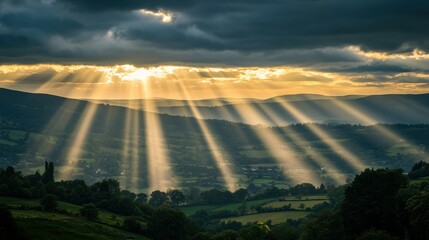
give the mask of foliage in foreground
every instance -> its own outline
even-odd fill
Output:
[[[347,240],[360,240],[383,239],[390,240],[403,239],[418,240],[429,239],[429,185],[426,181],[419,184],[410,184],[406,175],[401,170],[379,169],[367,169],[360,173],[350,185],[326,188],[330,202],[315,206],[311,215],[306,218],[277,225],[262,222],[243,225],[235,222],[221,223],[199,212],[199,217],[187,218],[184,213],[174,208],[181,204],[171,204],[172,198],[176,202],[186,201],[186,196],[177,189],[166,192],[154,191],[149,200],[146,195],[136,194],[120,189],[118,181],[110,179],[88,186],[81,180],[54,182],[52,178],[38,174],[23,176],[12,168],[8,168],[0,171],[0,183],[6,191],[0,193],[2,195],[20,196],[28,190],[30,197],[44,194],[40,201],[41,210],[53,213],[70,214],[59,212],[57,199],[81,205],[80,215],[91,221],[97,221],[98,209],[103,209],[129,216],[120,225],[115,227],[146,236],[156,240],[178,239],[211,240],[233,239],[240,240],[326,240],[330,239]],[[6,208],[1,213],[0,237],[7,236],[11,239],[26,239]],[[261,198],[261,196],[251,196],[243,190],[232,193],[211,190],[201,195],[214,196],[222,202],[235,201]],[[301,188],[316,191],[305,183],[290,189],[267,189],[264,196],[278,196]],[[30,231],[39,232],[47,222],[30,220],[23,220],[19,223]],[[48,164],[45,171],[50,172],[52,168]],[[58,231],[69,231],[65,229],[54,229]],[[11,186],[18,186],[17,191]],[[84,222],[81,227],[86,228]],[[73,235],[73,231],[67,233]]]

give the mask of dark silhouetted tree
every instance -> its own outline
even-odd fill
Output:
[[[172,239],[179,240],[185,240],[187,237],[187,231],[186,227],[187,225],[187,221],[186,217],[183,212],[179,211],[169,208],[165,207],[161,207],[154,211],[151,222],[151,227],[153,238],[155,240],[168,240]]]
[[[185,203],[186,203],[186,199],[185,195],[179,190],[175,189],[173,190],[169,190],[167,193],[171,201],[173,206],[179,206]]]
[[[88,219],[93,220],[98,218],[98,210],[94,204],[84,204],[82,208],[80,210],[80,214]]]
[[[236,231],[232,230],[225,230],[217,234],[213,237],[213,240],[242,240],[242,239],[239,234]]]
[[[22,230],[18,228],[17,224],[16,223],[12,216],[11,212],[7,209],[7,206],[0,206],[0,239],[9,240],[22,240],[27,239],[22,232]]]
[[[413,234],[414,238],[420,240],[424,240],[429,239],[429,190],[427,190],[417,194],[409,199],[406,204],[406,209],[408,212],[411,226],[413,230]]]
[[[41,207],[42,205],[43,210],[47,211],[51,211],[56,210],[57,206],[57,198],[56,196],[52,194],[47,194],[49,195],[45,195],[40,201]]]
[[[399,238],[395,237],[393,237],[386,232],[385,231],[377,230],[370,230],[365,232],[355,239],[358,240],[399,240]]]
[[[408,185],[408,180],[403,174],[402,170],[379,169],[375,170],[371,169],[367,169],[360,174],[356,176],[353,182],[345,189],[345,198],[341,208],[342,216],[346,232],[353,236],[357,236],[367,231],[374,229],[386,231],[394,236],[402,236],[404,231],[397,213],[397,203],[396,195],[399,189]]]
[[[54,167],[53,162],[45,162],[45,170],[43,174],[41,179],[43,183],[55,182],[54,181]]]
[[[236,200],[241,201],[247,200],[250,196],[250,195],[247,189],[239,188],[241,189],[236,190],[233,194],[233,196]]]
[[[310,217],[305,223],[302,228],[300,240],[329,240],[333,239],[338,240],[347,239],[342,225],[341,216],[338,211],[331,211],[327,210]]]
[[[203,232],[198,232],[198,233],[194,235],[191,239],[192,240],[212,240],[211,236],[207,233]]]
[[[124,220],[123,224],[123,228],[128,231],[138,233],[142,233],[143,229],[142,230],[142,226],[139,220],[135,217],[128,217]]]
[[[164,192],[158,190],[151,192],[151,197],[149,201],[149,205],[153,206],[154,207],[159,207],[168,202],[169,200],[169,199],[168,195]]]
[[[146,204],[148,200],[148,196],[144,193],[141,193],[137,194],[137,196],[135,200],[135,202],[139,203]]]

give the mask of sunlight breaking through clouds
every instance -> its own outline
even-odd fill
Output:
[[[177,86],[179,80],[183,82],[194,99],[224,97],[242,97],[267,98],[283,94],[312,93],[330,95],[363,94],[402,93],[421,93],[429,91],[429,79],[428,74],[411,72],[403,73],[393,73],[382,77],[370,73],[364,74],[336,73],[298,67],[285,66],[273,67],[194,67],[169,65],[165,66],[158,66],[138,67],[131,65],[99,66],[87,65],[40,65],[6,65],[0,66],[0,86],[18,90],[55,94],[73,98],[84,98],[125,99],[130,98],[124,90],[137,81],[144,81],[149,82],[153,98],[182,98]],[[208,92],[206,88],[214,88],[215,86],[222,89],[221,95]],[[86,95],[86,89],[96,87],[101,90],[90,96]],[[248,89],[245,97],[241,90],[244,86]],[[139,93],[135,98],[144,98],[144,93]],[[169,89],[169,91],[159,91],[159,89]],[[91,77],[83,78],[84,73]]]
[[[396,60],[394,59],[403,60],[429,60],[429,54],[422,50],[418,49],[413,49],[412,51],[403,53],[393,53],[374,51],[366,51],[362,50],[362,48],[358,46],[350,46],[345,49],[347,49],[361,56],[362,56],[369,60],[383,60],[381,61],[390,60]]]
[[[141,9],[139,12],[142,14],[152,16],[159,18],[161,22],[166,23],[171,23],[173,20],[173,14],[169,12],[161,11],[157,11],[157,12],[144,9]]]

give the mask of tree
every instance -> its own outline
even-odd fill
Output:
[[[221,204],[230,202],[233,200],[233,196],[231,192],[227,191],[222,191],[215,189],[211,189],[211,190],[203,192],[200,194],[203,201],[210,204]]]
[[[326,188],[324,184],[322,183],[319,188],[320,193],[325,193]]]
[[[148,200],[148,196],[144,193],[139,193],[134,201],[138,203],[146,204]]]
[[[182,192],[179,190],[175,189],[173,190],[169,190],[167,193],[171,201],[173,206],[180,206],[182,204],[186,203],[186,198]]]
[[[164,192],[158,190],[151,192],[151,197],[149,201],[149,205],[153,206],[154,207],[159,207],[168,202],[169,200],[169,199],[168,195]]]
[[[239,188],[241,189],[236,190],[233,194],[233,196],[236,200],[241,201],[247,200],[250,196],[250,195],[247,189]]]
[[[213,240],[240,240],[242,239],[238,233],[236,231],[232,230],[225,230],[217,234],[213,237]]]
[[[333,239],[337,240],[346,239],[346,235],[342,226],[341,216],[338,211],[332,211],[326,210],[313,216],[308,219],[303,226],[301,235],[300,240],[329,240]]]
[[[271,235],[269,234],[271,230],[270,230],[269,226],[262,222],[258,222],[257,224],[251,225],[251,226],[240,229],[240,234],[241,238],[247,240],[247,239],[258,240],[265,240],[270,239]]]
[[[142,230],[142,226],[139,220],[135,217],[128,217],[124,220],[123,224],[123,228],[128,231],[138,233],[142,233],[143,229]]]
[[[186,227],[187,225],[187,221],[186,217],[183,212],[179,211],[169,208],[165,207],[161,207],[154,211],[151,221],[151,227],[153,238],[155,240],[168,240],[172,239],[179,240],[185,240],[187,237],[187,231]]]
[[[136,199],[137,195],[135,193],[131,192],[128,190],[123,190],[119,192],[121,193],[119,194],[123,197],[126,197],[132,200],[133,202]]]
[[[288,223],[281,223],[283,224],[278,224],[274,225],[271,229],[271,233],[274,239],[279,240],[298,240],[299,236],[298,231],[290,226]]]
[[[42,205],[43,210],[47,211],[51,211],[56,210],[57,206],[57,197],[55,195],[51,194],[48,194],[44,196],[40,201],[41,207]]]
[[[98,215],[98,210],[94,204],[84,204],[82,208],[80,210],[80,214],[84,217],[85,217],[90,220],[97,219]]]
[[[130,199],[126,197],[119,197],[116,202],[116,206],[111,208],[113,211],[119,213],[123,215],[129,216],[134,214],[136,210],[136,208],[134,202]]]
[[[98,182],[91,186],[91,190],[95,193],[95,197],[97,201],[106,200],[110,199],[114,196],[118,196],[120,194],[120,190],[119,183],[117,180],[113,179],[105,179],[101,182]]]
[[[199,232],[195,234],[191,239],[192,240],[212,240],[212,239],[208,233],[203,232]]]
[[[45,162],[45,171],[42,175],[42,179],[41,179],[43,183],[55,182],[54,181],[54,167],[53,162]]]
[[[399,238],[394,237],[390,236],[387,232],[378,230],[369,230],[360,235],[356,240],[399,240]]]
[[[247,204],[248,203],[244,202],[237,208],[239,209],[237,209],[240,214],[241,215],[245,215],[248,210],[247,208]]]
[[[7,177],[9,177],[15,175],[15,170],[12,166],[8,166],[5,171],[6,178]]]
[[[409,215],[410,223],[413,230],[413,234],[415,239],[423,240],[425,239],[429,239],[429,199],[429,190],[426,190],[412,197],[407,201],[406,205],[406,209]]]
[[[293,195],[306,195],[317,194],[318,192],[315,186],[310,183],[301,183],[303,184],[299,184],[289,189],[290,193]]]
[[[399,189],[408,185],[408,180],[403,174],[402,170],[376,169],[378,170],[366,169],[361,174],[356,176],[353,182],[345,189],[345,198],[341,207],[341,211],[344,224],[347,233],[357,236],[372,229],[384,230],[395,236],[401,236],[404,231],[397,213],[397,202],[396,195]]]
[[[413,179],[414,178],[418,178],[422,177],[429,176],[429,163],[428,163],[421,161],[417,163],[412,167],[412,168],[408,175],[409,177]]]
[[[344,199],[344,194],[345,190],[347,187],[346,185],[343,185],[339,186],[329,186],[326,191],[327,191],[327,196],[329,200],[333,207],[336,207],[341,205]]]
[[[21,231],[18,227],[15,221],[12,216],[11,212],[8,210],[6,206],[0,206],[0,239],[17,240],[21,240],[26,239],[23,235]]]

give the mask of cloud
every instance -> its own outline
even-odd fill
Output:
[[[367,57],[348,47],[355,46],[365,52],[382,52],[390,54],[399,54],[410,53],[416,48],[429,53],[429,13],[429,2],[425,0],[375,0],[270,0],[266,1],[246,0],[227,1],[187,0],[178,1],[164,0],[15,0],[0,0],[0,63],[51,63],[128,64],[145,65],[162,64],[252,66],[274,66],[279,65],[310,66],[319,70],[327,70],[336,68],[340,71],[356,71],[383,72],[420,69],[426,65],[417,59],[374,59],[369,63]],[[164,21],[166,16],[171,17],[171,21]],[[377,63],[385,60],[385,65]]]

